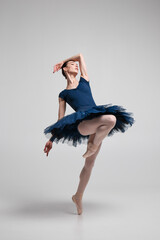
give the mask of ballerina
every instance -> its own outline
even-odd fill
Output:
[[[53,73],[62,69],[62,73],[67,81],[67,87],[59,93],[59,103],[58,120],[54,123],[46,128],[45,127],[44,133],[49,139],[44,147],[44,151],[47,157],[52,147],[53,142],[58,143],[60,142],[70,144],[76,148],[78,144],[87,143],[87,147],[86,152],[82,155],[85,159],[85,163],[80,175],[80,180],[78,188],[76,192],[72,197],[73,202],[76,204],[77,211],[79,215],[82,214],[82,199],[85,189],[90,177],[92,169],[94,165],[96,157],[100,150],[103,139],[107,136],[112,136],[116,132],[125,132],[135,121],[132,115],[132,112],[127,112],[125,108],[119,105],[106,104],[102,105],[97,105],[94,100],[90,86],[90,82],[84,58],[82,54],[80,53],[59,63],[54,66]],[[76,111],[66,116],[65,117],[66,106],[66,102]],[[80,73],[81,73],[79,82],[76,78],[78,71],[78,66],[76,62],[79,62]]]

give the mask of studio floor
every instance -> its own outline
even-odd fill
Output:
[[[152,240],[150,239],[159,240],[160,238],[160,188],[130,188],[119,188],[115,190],[105,189],[105,193],[100,191],[95,193],[87,193],[83,198],[83,215],[77,215],[75,206],[71,199],[71,195],[65,196],[56,194],[49,199],[40,197],[24,196],[18,199],[16,197],[9,200],[1,199],[0,220],[0,231],[1,239],[6,240],[42,240],[46,239],[49,240],[53,239],[60,240],[64,239],[67,240],[107,240],[105,239],[114,240]]]

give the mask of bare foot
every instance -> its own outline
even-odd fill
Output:
[[[92,155],[97,151],[98,147],[99,146],[92,143],[93,142],[88,142],[87,146],[87,150],[83,155],[84,158],[86,158]]]
[[[79,198],[75,196],[77,195],[73,195],[72,198],[72,199],[76,206],[78,215],[81,215],[82,213],[82,198]]]

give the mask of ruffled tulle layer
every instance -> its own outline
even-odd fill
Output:
[[[101,115],[108,114],[112,114],[117,117],[116,118],[117,120],[115,125],[111,130],[108,135],[108,136],[112,136],[115,132],[123,132],[123,133],[129,128],[127,127],[131,127],[135,120],[132,115],[134,114],[130,112],[125,111],[127,110],[121,106],[117,105],[108,104],[104,105],[100,105],[92,107],[87,110],[83,111],[78,111],[68,115],[64,117],[55,123],[47,127],[44,131],[45,136],[49,139],[51,138],[51,141],[56,143],[63,142],[61,143],[66,143],[71,146],[77,146],[77,144],[86,144],[88,140],[89,136],[89,135],[84,136],[80,134],[77,128],[78,124],[82,121],[85,120],[89,120]]]

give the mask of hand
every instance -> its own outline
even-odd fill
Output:
[[[53,73],[54,73],[59,70],[60,70],[62,66],[64,63],[64,61],[62,61],[60,62],[55,65],[54,64],[54,68]]]
[[[48,141],[45,146],[44,151],[46,154],[47,157],[49,152],[52,148],[52,142],[50,141]]]

